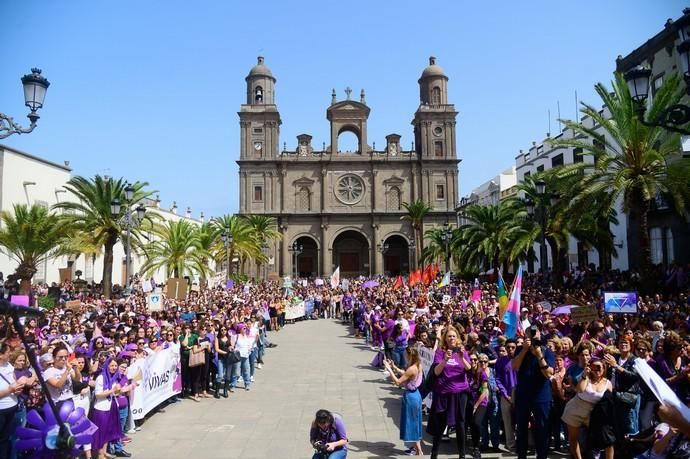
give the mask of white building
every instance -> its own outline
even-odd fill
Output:
[[[571,130],[565,127],[560,134],[553,138],[548,137],[538,145],[535,141],[526,152],[522,150],[515,158],[516,162],[517,183],[524,181],[525,177],[559,166],[573,164],[578,162],[593,163],[593,158],[589,155],[584,155],[581,148],[554,147],[549,141],[565,138],[572,138],[575,133]],[[622,203],[620,199],[615,206],[618,216],[618,225],[610,225],[618,255],[611,258],[611,269],[627,270],[629,266],[626,243],[627,239],[627,217],[622,211]],[[569,265],[573,267],[591,264],[601,266],[597,251],[593,249],[587,250],[576,239],[571,236],[568,251]],[[580,122],[587,127],[595,128],[600,134],[604,135],[605,141],[613,143],[612,139],[589,117],[585,116],[581,118]],[[548,266],[553,267],[550,250],[547,250]],[[535,244],[535,252],[539,254],[539,246]],[[604,115],[609,116],[606,109],[601,109]]]
[[[476,187],[471,192],[466,198],[465,205],[471,204],[486,205],[497,205],[499,201],[513,194],[514,188],[517,184],[516,166],[512,166],[505,170],[498,175]]]
[[[59,202],[75,199],[73,195],[64,188],[71,177],[71,171],[68,160],[64,165],[57,164],[7,146],[0,144],[0,211],[12,211],[14,204],[41,205],[49,208]],[[103,259],[100,255],[94,260],[91,256],[81,255],[75,258],[61,257],[40,265],[33,281],[51,283],[60,281],[59,268],[71,268],[72,273],[82,271],[82,279],[98,283],[102,280],[103,266]],[[178,214],[176,202],[168,209],[162,209],[157,198],[144,201],[147,212],[157,212],[162,218],[161,222],[185,220],[197,225],[202,224],[204,217],[202,212],[200,219],[193,219],[190,208],[183,214]],[[125,249],[119,241],[114,247],[113,284],[125,285]],[[14,273],[18,263],[0,248],[0,270],[6,279],[8,275]],[[132,273],[137,273],[143,262],[133,251],[132,256]],[[167,274],[162,271],[153,275],[158,282],[166,281]]]

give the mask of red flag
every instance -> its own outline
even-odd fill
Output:
[[[421,281],[421,277],[422,277],[420,270],[418,270],[411,273],[409,279],[409,284],[411,287],[415,285]]]
[[[432,277],[432,265],[427,265],[422,274],[422,280],[425,285],[429,285],[431,283]]]
[[[393,289],[397,289],[401,288],[403,284],[402,277],[399,275],[393,285]]]
[[[433,279],[435,279],[439,273],[439,270],[438,263],[434,263],[432,268],[431,277]]]

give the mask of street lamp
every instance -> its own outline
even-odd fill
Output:
[[[441,240],[443,241],[445,250],[445,272],[450,272],[450,246],[449,246],[452,236],[452,231],[448,222],[445,222],[443,226],[444,229],[441,235]]]
[[[233,243],[233,237],[227,229],[221,234],[221,238],[224,244],[225,251],[226,257],[226,280],[230,279],[230,248]]]
[[[690,122],[690,106],[682,104],[675,104],[662,111],[651,120],[645,120],[646,103],[649,91],[651,71],[648,67],[636,66],[624,74],[632,98],[636,106],[636,112],[641,123],[648,126],[661,127],[667,130],[680,133],[686,135],[690,135],[690,129],[680,127]],[[690,25],[685,25],[679,28],[679,35],[680,43],[677,47],[682,73],[686,86],[686,94],[690,95]]]
[[[3,139],[13,134],[26,134],[32,132],[36,125],[39,118],[37,111],[42,108],[47,90],[50,84],[48,80],[41,75],[41,70],[37,68],[31,68],[32,73],[25,75],[21,78],[24,93],[25,105],[31,110],[27,116],[30,120],[31,125],[27,128],[23,128],[9,116],[0,112],[0,139]]]
[[[378,251],[383,254],[388,251],[390,247],[389,243],[384,242],[384,240],[381,240],[381,241],[377,246]]]
[[[303,252],[303,246],[295,241],[292,245],[288,247],[288,251],[292,252],[293,268],[293,274],[294,278],[297,278],[298,272],[297,264],[298,256]]]
[[[415,254],[416,245],[414,240],[412,240],[411,242],[410,240],[408,247],[411,254],[410,255],[410,261],[409,265],[410,267],[409,269],[411,273],[413,269],[416,269],[416,261],[414,256]]]
[[[268,250],[269,246],[267,241],[263,238],[261,247],[262,249],[262,253],[266,255],[267,255]],[[264,279],[265,281],[267,277],[268,263],[268,259],[264,265]]]
[[[125,274],[126,278],[125,287],[125,292],[129,292],[131,288],[130,274],[131,270],[131,231],[134,226],[140,224],[143,220],[146,213],[146,209],[141,203],[134,209],[131,208],[135,190],[131,184],[127,184],[124,190],[125,196],[124,215],[120,215],[123,209],[123,205],[117,198],[111,201],[111,215],[119,220],[120,224],[124,224],[126,228],[126,236],[125,253],[126,257],[125,264]]]

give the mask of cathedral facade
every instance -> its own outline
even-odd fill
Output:
[[[424,220],[425,229],[455,221],[455,210],[458,200],[458,160],[456,150],[456,110],[448,101],[448,78],[432,56],[419,79],[420,103],[413,120],[414,142],[406,141],[412,148],[404,150],[401,136],[394,133],[385,136],[385,148],[376,149],[369,145],[367,122],[370,113],[363,90],[358,100],[351,99],[351,90],[347,88],[345,100],[337,100],[334,90],[326,115],[330,128],[330,145],[312,146],[312,135],[298,134],[295,146],[289,150],[286,142],[280,149],[280,114],[275,101],[276,78],[260,56],[246,78],[246,102],[240,109],[239,214],[259,214],[274,217],[283,239],[271,243],[265,250],[269,260],[265,270],[284,276],[296,275],[313,277],[328,276],[339,266],[342,277],[369,276],[382,273],[395,275],[415,269],[420,249],[414,246],[415,234],[402,203],[421,199],[434,209]],[[340,151],[338,137],[347,131],[357,137],[357,151]],[[261,278],[266,272],[249,272]]]

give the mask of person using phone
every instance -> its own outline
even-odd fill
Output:
[[[541,332],[542,324],[538,321],[534,321],[525,331],[525,337],[521,346],[516,349],[515,357],[511,360],[511,365],[517,372],[517,378],[514,401],[517,439],[516,443],[518,459],[526,459],[527,455],[529,428],[531,418],[535,437],[536,455],[537,459],[546,459],[548,452],[548,424],[552,395],[550,379],[553,375],[555,363],[555,354],[541,342]]]

